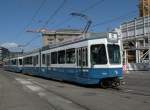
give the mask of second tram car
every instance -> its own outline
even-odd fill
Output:
[[[5,59],[4,63],[5,61],[4,68],[4,69],[9,71],[16,72],[22,72],[23,62],[23,57],[17,57],[13,58]]]

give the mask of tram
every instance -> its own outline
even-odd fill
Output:
[[[4,60],[5,64],[4,62],[4,69],[8,71],[16,72],[20,73],[18,72],[22,72],[23,62],[23,58],[21,57],[16,57],[12,58],[9,58]]]
[[[103,87],[111,86],[116,87],[120,85],[120,81],[122,78],[122,58],[120,46],[120,42],[116,33],[111,32],[109,33],[102,33],[98,34],[94,33],[89,33],[85,35],[80,36],[74,39],[57,44],[49,45],[48,48],[41,48],[33,52],[27,53],[18,58],[16,62],[20,62],[19,63],[15,63],[15,68],[20,68],[18,69],[14,69],[17,71],[15,72],[20,72],[25,74],[29,74],[53,79],[58,80],[73,82],[86,85],[91,84],[98,84]],[[9,63],[6,67],[10,68],[14,67],[13,63]],[[11,62],[15,59],[9,59],[9,62]]]

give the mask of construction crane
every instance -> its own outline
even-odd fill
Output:
[[[148,16],[149,14],[149,9],[147,8],[150,8],[150,0],[140,0],[139,7],[139,11],[140,17]]]
[[[37,33],[43,33],[41,34],[48,32],[48,29],[43,29],[45,28],[41,29],[34,30],[30,29],[25,32]]]

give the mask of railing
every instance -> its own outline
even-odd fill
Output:
[[[138,18],[128,22],[122,24],[121,26],[122,38],[124,39],[125,38],[136,37],[143,36],[147,36],[147,35],[149,32],[150,28],[149,23],[150,25],[150,17],[147,16],[145,17]]]

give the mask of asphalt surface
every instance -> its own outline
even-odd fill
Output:
[[[16,73],[4,71],[0,68],[0,110],[135,110],[150,110],[150,73],[148,72],[132,72],[124,74],[124,78],[125,84],[120,87],[120,89],[103,89],[96,87],[85,87],[73,84],[46,79]]]

